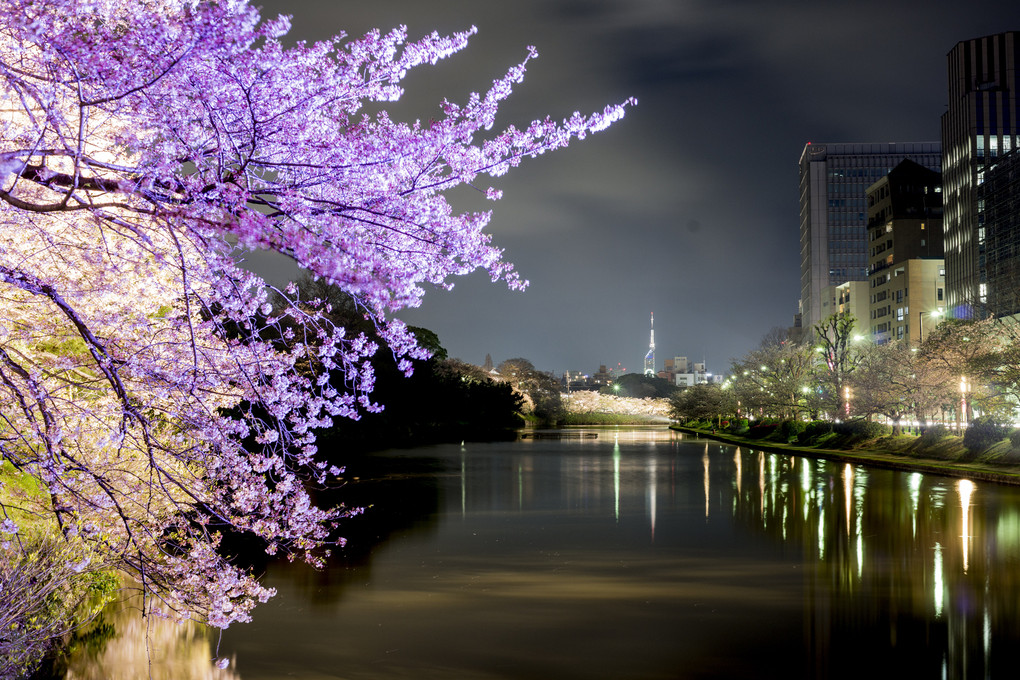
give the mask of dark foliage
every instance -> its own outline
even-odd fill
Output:
[[[804,430],[797,435],[797,441],[801,444],[806,444],[824,435],[832,432],[832,424],[825,421],[811,421],[805,425]]]
[[[852,420],[844,422],[832,424],[832,431],[838,434],[852,436],[861,439],[872,439],[886,435],[890,433],[890,428],[885,425],[865,420]]]
[[[365,415],[358,421],[338,420],[333,427],[319,434],[319,446],[328,452],[333,445],[344,449],[370,450],[447,441],[500,439],[513,436],[513,430],[523,424],[519,414],[523,401],[509,384],[476,377],[462,370],[456,362],[431,360],[424,362],[416,362],[414,375],[408,378],[398,371],[393,362],[380,358],[375,364],[377,379],[372,398],[386,405],[382,413]]]
[[[614,384],[614,388],[619,385],[618,395],[637,398],[668,398],[675,392],[677,387],[664,378],[634,373],[623,374]]]
[[[778,424],[769,422],[761,422],[751,426],[746,436],[752,439],[763,439],[772,435],[777,432],[780,426]]]
[[[1004,439],[1010,435],[1011,428],[990,416],[982,416],[975,419],[965,431],[963,441],[965,448],[973,454],[983,450]]]
[[[952,434],[949,429],[942,425],[932,425],[927,427],[918,439],[918,447],[925,448],[931,447]]]
[[[784,441],[788,441],[799,436],[799,434],[805,431],[807,424],[801,421],[791,420],[785,420],[780,426],[780,435]]]

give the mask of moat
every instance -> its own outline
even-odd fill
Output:
[[[233,626],[219,638],[196,629],[150,624],[151,677],[295,678],[833,678],[903,674],[911,678],[994,677],[1016,670],[1020,657],[1020,488],[800,458],[691,438],[662,428],[589,429],[598,437],[536,438],[489,444],[444,445],[380,453],[368,459],[375,472],[349,489],[361,502],[374,504],[352,530],[350,554],[318,573],[303,565],[276,561],[265,565],[265,581],[280,593],[255,611],[253,623]],[[140,677],[147,673],[143,626],[129,608],[106,614],[119,637],[81,650],[71,663],[67,678]],[[232,659],[225,671],[212,667],[214,656]]]

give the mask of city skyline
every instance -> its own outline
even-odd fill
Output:
[[[704,2],[520,2],[509,12],[471,2],[417,3],[400,0],[363,4],[306,0],[302,3],[264,2],[264,15],[294,14],[293,39],[315,40],[343,30],[353,35],[406,23],[411,37],[478,26],[479,31],[464,55],[408,75],[406,99],[391,110],[404,119],[428,119],[444,96],[456,101],[484,88],[535,45],[540,53],[497,124],[523,124],[547,114],[557,119],[636,96],[640,102],[620,124],[561,153],[529,162],[514,176],[495,183],[505,198],[495,205],[490,232],[532,287],[514,294],[476,274],[456,281],[455,290],[429,292],[421,309],[399,315],[409,323],[434,330],[451,355],[480,365],[487,353],[498,359],[526,357],[542,370],[595,369],[600,363],[640,371],[648,343],[648,313],[657,313],[658,354],[701,357],[722,373],[773,327],[793,324],[799,288],[797,160],[806,142],[937,142],[947,101],[946,54],[961,40],[1020,28],[1020,8],[1003,2],[980,2],[964,8],[945,1],[925,4],[863,2],[826,7],[804,2],[720,5]],[[253,258],[255,267],[271,275],[286,276],[286,268]],[[475,210],[472,196],[458,207]]]

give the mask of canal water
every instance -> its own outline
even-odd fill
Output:
[[[364,477],[344,491],[359,503],[374,503],[348,533],[352,548],[324,571],[282,561],[265,564],[265,580],[279,595],[256,610],[251,624],[233,626],[220,637],[196,628],[142,622],[130,606],[112,606],[103,619],[109,634],[78,648],[66,678],[381,679],[859,678],[864,677],[955,678],[1014,677],[1020,667],[1020,489],[914,473],[879,470],[764,452],[651,428],[574,430],[596,435],[431,447],[381,453],[362,463]],[[212,665],[216,656],[231,659],[224,671]]]

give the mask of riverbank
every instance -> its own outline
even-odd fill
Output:
[[[996,462],[985,460],[945,460],[878,448],[871,449],[867,446],[881,446],[881,439],[864,442],[854,442],[853,448],[843,449],[806,446],[742,437],[724,432],[715,432],[679,425],[671,425],[670,429],[703,438],[720,441],[725,443],[778,453],[788,453],[806,457],[905,471],[914,471],[945,476],[1020,486],[1020,462]]]

